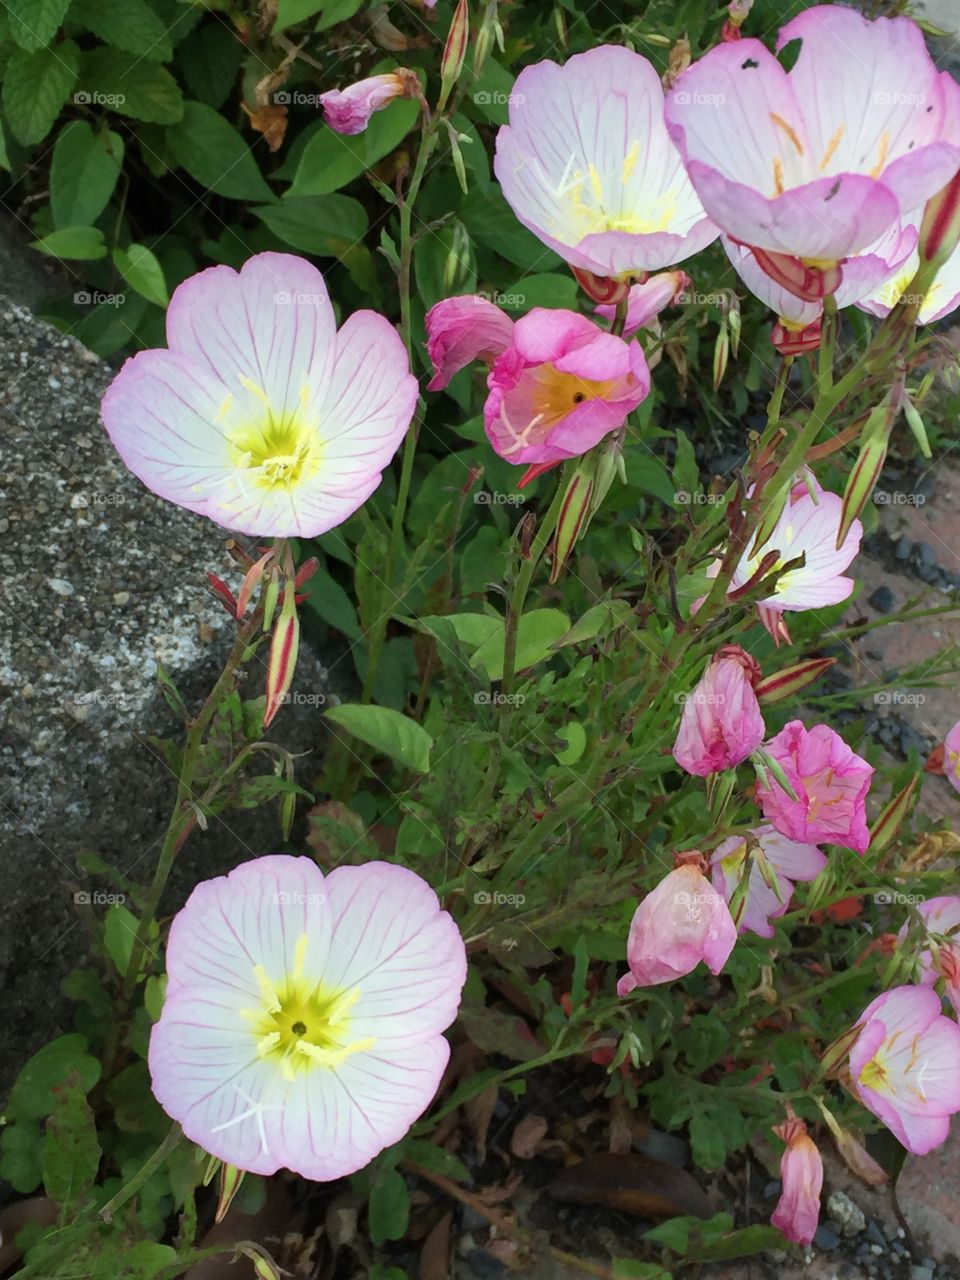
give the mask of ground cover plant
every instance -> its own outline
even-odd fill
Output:
[[[960,83],[937,67],[907,5],[715,3],[375,5],[350,0],[188,4],[170,0],[9,0],[2,23],[4,163],[38,252],[59,261],[70,286],[46,315],[118,365],[100,410],[110,444],[147,489],[223,529],[236,571],[209,575],[211,609],[229,614],[232,641],[219,679],[196,706],[160,672],[183,733],[156,746],[177,784],[150,882],[122,882],[92,853],[88,869],[124,895],[100,914],[88,965],[67,977],[77,1023],[23,1065],[5,1109],[0,1171],[13,1187],[3,1259],[18,1277],[349,1276],[448,1276],[452,1208],[473,1214],[488,1258],[505,1268],[668,1279],[704,1262],[809,1245],[818,1227],[826,1146],[869,1186],[894,1185],[905,1158],[939,1148],[960,1105],[960,912],[955,837],[918,805],[924,787],[960,787],[960,724],[931,758],[892,759],[870,735],[862,701],[886,685],[854,689],[837,674],[866,621],[851,619],[861,541],[877,521],[874,495],[889,455],[924,469],[957,419],[957,354],[939,324],[960,306]],[[646,1221],[627,1254],[526,1225],[514,1203],[534,1154],[552,1161],[555,1198],[631,1209]],[[224,813],[264,805],[276,813],[275,842],[174,905],[165,893],[178,853]],[[354,672],[355,697],[319,705],[309,770],[283,746],[300,646],[334,640]],[[782,1183],[762,1219],[720,1205],[719,1181],[754,1160]],[[689,1171],[634,1148],[649,1124],[689,1143]],[[509,1148],[521,1171],[487,1163],[497,1108],[518,1119]],[[928,679],[920,669],[899,678],[904,695]]]

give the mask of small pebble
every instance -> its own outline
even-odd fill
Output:
[[[827,1210],[830,1217],[842,1232],[844,1236],[851,1237],[856,1236],[865,1229],[866,1223],[865,1216],[858,1206],[843,1191],[835,1191],[829,1197],[827,1204]]]
[[[909,538],[903,535],[896,544],[895,553],[897,559],[903,561],[907,561],[910,557],[912,549],[912,544]]]
[[[74,593],[74,587],[69,581],[59,578],[48,578],[47,585],[57,594],[64,597],[72,596]]]
[[[867,1235],[869,1240],[875,1244],[885,1249],[886,1245],[886,1239],[876,1221],[870,1220],[867,1226]]]
[[[815,1233],[813,1243],[819,1248],[825,1250],[831,1250],[837,1247],[840,1243],[840,1238],[839,1234],[826,1224],[821,1223]]]
[[[879,613],[886,614],[893,612],[895,605],[895,597],[889,586],[881,585],[868,597],[868,604]]]
[[[114,604],[122,606],[128,603],[131,597],[129,592],[125,591],[122,591],[114,593],[113,598]]]
[[[921,565],[932,567],[936,566],[936,554],[932,548],[924,542],[918,544],[917,549]]]
[[[782,1184],[780,1180],[774,1180],[767,1183],[763,1190],[763,1195],[764,1199],[771,1200],[779,1196],[781,1190]]]
[[[934,1272],[934,1266],[926,1264],[928,1260],[924,1260],[924,1265],[911,1265],[910,1276],[910,1280],[933,1280]]]

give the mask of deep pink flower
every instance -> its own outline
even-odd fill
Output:
[[[884,993],[871,1003],[857,1022],[863,1028],[850,1053],[851,1086],[859,1100],[885,1124],[904,1147],[914,1154],[923,1155],[941,1144],[949,1136],[950,1116],[960,1110],[960,1026],[942,1014],[941,1000],[930,986],[900,986]]]
[[[960,1017],[960,895],[942,895],[918,904],[916,909],[929,932],[943,939],[921,954],[922,971],[920,981],[924,984],[933,984],[942,976],[947,997]],[[908,926],[904,926],[899,935],[901,942],[906,935]]]
[[[127,467],[158,495],[231,529],[258,536],[316,536],[345,521],[373,492],[411,423],[419,391],[402,340],[386,318],[369,310],[353,313],[338,330],[322,274],[302,257],[269,252],[248,259],[239,273],[224,265],[205,269],[179,285],[166,314],[168,349],[143,351],[126,361],[105,394],[100,408],[106,429]]]
[[[489,365],[510,345],[514,326],[513,320],[496,305],[480,295],[465,295],[443,299],[428,311],[425,318],[428,353],[435,373],[426,390],[435,391],[444,388],[455,374],[475,360],[482,360]]]
[[[773,921],[787,912],[796,882],[813,881],[827,864],[827,858],[815,845],[791,840],[770,825],[756,828],[750,833],[775,875],[780,895],[768,884],[757,862],[752,863],[744,910],[739,922],[739,932],[752,931],[763,938],[774,937]],[[748,848],[747,837],[733,836],[721,843],[711,856],[711,880],[729,904],[740,882]]]
[[[604,276],[662,270],[693,255],[716,239],[717,231],[705,214],[664,125],[662,87],[659,74],[646,58],[621,46],[605,45],[570,57],[563,66],[545,60],[521,71],[510,96],[509,123],[498,131],[494,169],[504,195],[519,220],[571,265]]]
[[[488,379],[489,394],[483,411],[486,433],[497,454],[515,464],[553,463],[583,454],[623,424],[628,414],[644,400],[650,389],[650,372],[638,341],[627,342],[603,330],[587,318],[569,311],[535,308],[515,323],[510,344],[496,359]]]
[[[869,845],[869,833],[866,822],[865,803],[874,769],[851,749],[834,730],[821,723],[808,731],[799,719],[790,722],[767,745],[768,752],[779,763],[798,798],[794,802],[771,776],[769,790],[758,783],[757,798],[768,821],[791,840],[812,844],[829,843],[841,845],[863,854]]]
[[[817,1146],[809,1136],[804,1122],[792,1115],[788,1120],[774,1127],[774,1131],[787,1145],[780,1164],[782,1193],[771,1219],[772,1225],[779,1229],[787,1239],[802,1245],[810,1245],[818,1226],[823,1178],[823,1163]]]
[[[161,1106],[201,1148],[240,1169],[269,1176],[283,1166],[309,1179],[325,1181],[352,1174],[402,1137],[431,1102],[450,1056],[444,1032],[456,1015],[466,971],[465,947],[456,926],[426,882],[410,870],[382,862],[340,866],[325,876],[310,858],[281,855],[258,858],[197,886],[172,924],[167,945],[168,986],[160,1020],[152,1028],[148,1059],[153,1091]]]
[[[759,673],[755,663],[737,646],[727,646],[714,655],[695,690],[685,696],[679,731],[673,749],[674,758],[685,771],[696,776],[704,776],[736,766],[749,756],[760,744],[765,734],[765,725],[752,684]]]
[[[372,76],[355,83],[344,90],[334,89],[319,95],[326,124],[337,132],[347,135],[357,135],[366,129],[373,114],[385,107],[396,98],[416,96],[420,89],[419,81],[415,73],[405,68],[401,68],[394,72]]]
[[[937,72],[917,24],[906,18],[868,20],[850,8],[830,4],[809,8],[779,30],[777,51],[796,39],[802,40],[799,56],[789,73],[759,39],[747,39],[713,48],[680,77],[665,102],[669,133],[684,155],[688,172],[709,216],[723,231],[742,243],[791,259],[796,273],[840,278],[844,259],[859,253],[945,185],[960,166],[960,87],[947,72]]]
[[[619,980],[617,990],[622,997],[638,986],[650,986],[672,981],[689,973],[703,960],[714,975],[721,971],[736,942],[737,931],[726,903],[691,861],[674,869],[640,902],[632,919],[627,945],[627,960],[630,971]]]

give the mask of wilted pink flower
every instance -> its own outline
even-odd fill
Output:
[[[162,1014],[152,1031],[148,1056],[153,1092],[164,1109],[202,1149],[243,1170],[268,1175],[282,1167],[322,1182],[353,1173],[403,1136],[432,1100],[450,1053],[442,1033],[456,1015],[466,971],[465,948],[457,928],[425,881],[407,869],[382,862],[337,868],[325,877],[312,860],[281,855],[257,859],[196,887],[171,927],[167,949],[168,986]]]
[[[571,57],[563,66],[546,60],[521,71],[510,98],[509,123],[498,132],[494,169],[506,198],[518,219],[571,265],[604,276],[657,271],[686,259],[716,239],[717,231],[705,215],[663,122],[663,92],[659,75],[647,59],[622,47],[607,45]]]
[[[771,776],[769,789],[758,784],[757,797],[766,819],[782,834],[793,840],[811,844],[828,843],[841,845],[863,854],[869,845],[869,832],[866,824],[865,803],[874,769],[851,749],[835,731],[820,723],[808,731],[799,719],[790,722],[767,745],[767,751],[781,766],[797,797],[794,801]]]
[[[920,306],[918,321],[922,324],[932,324],[950,314],[960,306],[960,247],[941,266],[933,283],[924,296]],[[863,310],[877,316],[885,317],[902,298],[920,265],[920,255],[915,251],[898,271],[858,303]]]
[[[840,547],[836,546],[843,504],[841,497],[817,487],[813,496],[804,485],[796,485],[767,542],[758,548],[748,547],[732,576],[731,591],[741,588],[755,577],[767,555],[775,550],[780,554],[774,567],[767,566],[765,576],[784,563],[805,555],[805,564],[779,576],[772,594],[758,601],[762,613],[778,615],[785,611],[800,611],[828,606],[846,600],[854,589],[854,579],[842,575],[859,550],[863,529],[860,520],[854,520]],[[777,620],[764,617],[765,626]],[[717,564],[709,572],[716,573]]]
[[[420,90],[419,80],[414,72],[404,67],[394,72],[372,76],[355,83],[344,90],[334,89],[321,94],[319,98],[327,126],[342,134],[355,136],[366,129],[373,114],[385,107],[397,97],[414,97]]]
[[[901,986],[884,993],[872,1002],[857,1021],[862,1030],[850,1053],[851,1087],[861,1102],[888,1127],[901,1144],[914,1154],[924,1155],[942,1143],[949,1134],[950,1116],[960,1110],[960,1026],[942,1014],[941,1000],[929,986]]]
[[[673,749],[674,758],[685,771],[696,776],[703,776],[736,766],[749,756],[760,744],[765,734],[765,724],[752,686],[760,674],[756,664],[739,646],[731,645],[717,652],[708,665],[696,689],[684,698],[680,727]]]
[[[552,463],[583,454],[623,424],[628,414],[644,400],[650,389],[650,372],[638,341],[627,342],[603,330],[587,318],[570,311],[535,308],[515,323],[511,343],[496,359],[488,379],[489,394],[484,409],[485,431],[496,453],[515,464]]]
[[[736,942],[737,931],[725,901],[692,861],[681,865],[671,872],[640,902],[632,919],[627,945],[627,960],[630,971],[619,980],[617,990],[622,997],[638,986],[650,986],[672,981],[689,973],[703,960],[714,975],[721,971]]]
[[[627,313],[622,336],[629,336],[641,328],[650,328],[655,325],[662,310],[678,301],[690,282],[689,276],[684,271],[673,271],[654,274],[642,283],[631,286],[628,296]],[[595,308],[596,314],[611,321],[616,313],[616,305],[602,304]]]
[[[960,1017],[960,897],[953,895],[942,895],[917,904],[916,909],[928,931],[942,940],[921,955],[922,971],[920,981],[925,984],[932,984],[942,977],[944,981],[946,995]],[[901,941],[905,938],[908,929],[905,925],[898,936]]]
[[[259,536],[316,536],[343,522],[372,494],[410,425],[419,391],[400,337],[385,318],[371,311],[354,312],[338,331],[322,274],[307,261],[292,255],[265,252],[248,260],[239,273],[227,266],[210,267],[188,279],[175,290],[166,317],[169,350],[146,350],[127,360],[107,390],[101,408],[104,424],[125,463],[154,493],[234,530]]]
[[[771,922],[785,914],[789,906],[795,883],[813,880],[827,864],[827,858],[815,845],[791,840],[770,825],[754,828],[750,834],[761,850],[766,862],[773,871],[780,897],[768,882],[756,860],[752,864],[743,913],[739,921],[739,932],[752,931],[763,938],[774,937],[774,928]],[[747,837],[734,836],[721,843],[711,857],[711,880],[729,904],[740,882],[748,849]]]
[[[824,1170],[819,1150],[808,1134],[803,1121],[792,1115],[788,1120],[774,1127],[774,1131],[787,1145],[781,1160],[780,1170],[782,1185],[781,1197],[771,1218],[772,1225],[780,1230],[787,1239],[802,1245],[809,1245],[817,1230]]]
[[[425,318],[428,354],[435,373],[426,390],[435,391],[444,388],[455,374],[475,360],[481,360],[490,365],[509,345],[512,337],[514,322],[504,311],[484,297],[477,295],[467,295],[443,299],[428,311]]]
[[[947,72],[937,72],[917,24],[905,18],[868,20],[853,10],[839,5],[821,5],[805,10],[779,31],[777,50],[798,39],[803,42],[795,64],[789,73],[759,39],[747,39],[713,48],[681,75],[665,104],[669,133],[684,154],[691,179],[711,219],[735,240],[780,258],[768,265],[798,293],[811,299],[833,291],[843,274],[842,262],[883,236],[899,219],[941,189],[960,166],[960,87]]]

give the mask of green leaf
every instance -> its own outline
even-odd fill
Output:
[[[145,1241],[140,1241],[131,1246],[123,1237],[115,1234],[111,1239],[112,1246],[99,1250],[92,1261],[94,1270],[90,1273],[89,1280],[154,1280],[165,1273],[170,1274],[169,1268],[177,1261],[177,1252],[172,1246]]]
[[[305,603],[307,608],[312,610],[325,622],[342,632],[351,640],[358,640],[362,634],[354,604],[349,594],[323,567],[317,569],[304,587]]]
[[[73,0],[69,18],[96,35],[107,44],[150,60],[161,62],[169,61],[173,56],[173,46],[165,25],[145,0]]]
[[[555,642],[570,629],[570,620],[563,612],[553,609],[537,609],[523,615],[518,625],[515,670],[520,671],[535,664],[547,656]],[[499,680],[503,677],[504,640],[503,635],[494,633],[476,650],[469,664],[474,670],[483,670],[490,680]]]
[[[377,1176],[371,1190],[368,1209],[368,1222],[371,1241],[376,1246],[382,1246],[387,1240],[399,1240],[405,1235],[409,1219],[410,1197],[404,1178],[395,1168]]]
[[[338,23],[343,22],[354,16],[367,0],[325,0],[321,17],[315,25],[315,31],[325,30]]]
[[[428,772],[430,767],[430,754],[434,740],[419,724],[393,709],[371,705],[344,704],[327,710],[325,716],[363,742],[407,767],[422,773]]]
[[[579,722],[572,721],[558,729],[556,736],[566,743],[565,748],[555,753],[557,761],[563,765],[569,766],[575,764],[582,756],[586,748],[587,738],[585,730]]]
[[[5,0],[3,7],[10,22],[10,34],[17,45],[28,51],[35,51],[47,45],[56,33],[63,22],[70,4],[70,0]]]
[[[85,1036],[75,1033],[59,1037],[49,1042],[24,1065],[15,1082],[7,1106],[7,1117],[13,1119],[46,1117],[52,1111],[54,1104],[53,1088],[63,1083],[71,1073],[77,1072],[87,1092],[98,1081],[101,1071],[100,1063],[87,1052],[87,1041]]]
[[[640,1262],[624,1259],[615,1259],[613,1263],[613,1274],[616,1280],[672,1280],[672,1273],[666,1271],[662,1266],[652,1263]]]
[[[489,194],[468,200],[463,207],[463,219],[472,237],[515,265],[530,271],[537,269],[545,271],[561,265],[561,260],[552,250],[545,248],[535,236],[520,224],[498,189],[494,188]]]
[[[627,624],[633,615],[633,611],[628,602],[621,600],[608,600],[590,607],[576,623],[555,643],[554,648],[585,644],[601,635],[605,636],[616,627]]]
[[[322,196],[296,197],[287,196],[277,204],[252,208],[251,212],[261,219],[272,232],[287,244],[301,251],[319,256],[343,257],[361,241],[368,227],[367,214],[360,202],[347,196],[331,194]]]
[[[212,108],[219,109],[229,97],[244,58],[244,46],[232,33],[232,29],[220,20],[214,20],[201,26],[184,41],[177,54],[178,68],[194,97]]]
[[[215,110],[202,102],[188,101],[183,104],[182,120],[167,131],[168,145],[177,162],[198,182],[213,192],[231,198],[245,200],[273,200],[273,194],[264,179],[253,155],[242,135]]]
[[[64,41],[56,46],[29,53],[15,49],[8,62],[3,84],[2,101],[7,121],[16,139],[25,146],[32,146],[46,137],[56,120],[61,108],[68,99],[77,79],[81,52],[72,41]]]
[[[324,7],[325,0],[279,0],[276,19],[274,23],[272,34],[276,35],[289,27],[312,17]]]
[[[42,1179],[42,1167],[40,1157],[42,1141],[38,1125],[35,1121],[25,1121],[20,1123],[7,1125],[0,1133],[0,1176],[10,1183],[17,1192],[24,1195],[32,1193],[39,1185]]]
[[[67,226],[52,232],[42,239],[33,242],[32,247],[43,253],[63,259],[80,260],[97,260],[107,256],[107,250],[102,232],[97,228],[89,226]]]
[[[84,101],[92,105],[105,107],[118,113],[145,122],[166,125],[176,124],[183,117],[184,105],[180,88],[173,76],[164,67],[127,52],[103,46],[84,53],[80,63],[79,88],[86,98],[77,97],[77,102]]]
[[[119,973],[124,976],[129,965],[138,925],[136,917],[123,905],[114,904],[109,907],[104,919],[104,944]]]
[[[416,122],[420,109],[417,101],[398,99],[373,116],[366,130],[360,135],[344,136],[327,127],[316,133],[305,147],[288,196],[295,197],[328,194],[334,192],[370,168],[397,147]]]
[[[116,249],[113,253],[113,261],[123,277],[141,296],[161,307],[166,307],[169,297],[162,267],[155,255],[149,248],[140,244],[131,244],[126,250]]]
[[[465,1164],[453,1153],[431,1141],[426,1139],[409,1138],[403,1141],[403,1158],[408,1159],[420,1167],[429,1171],[438,1173],[455,1181],[468,1183],[472,1181],[471,1174]]]
[[[543,273],[523,276],[497,296],[496,300],[504,309],[525,312],[534,307],[541,307],[577,310],[578,284],[572,276],[555,273]]]
[[[54,1092],[54,1107],[47,1121],[42,1157],[44,1187],[47,1193],[57,1204],[63,1213],[82,1199],[95,1183],[101,1155],[93,1112],[87,1101],[81,1077],[75,1071]]]
[[[119,134],[110,130],[95,131],[85,120],[70,121],[61,131],[54,148],[50,176],[50,204],[55,226],[59,228],[91,226],[107,206],[113,193],[121,170],[124,153],[124,142]]]

